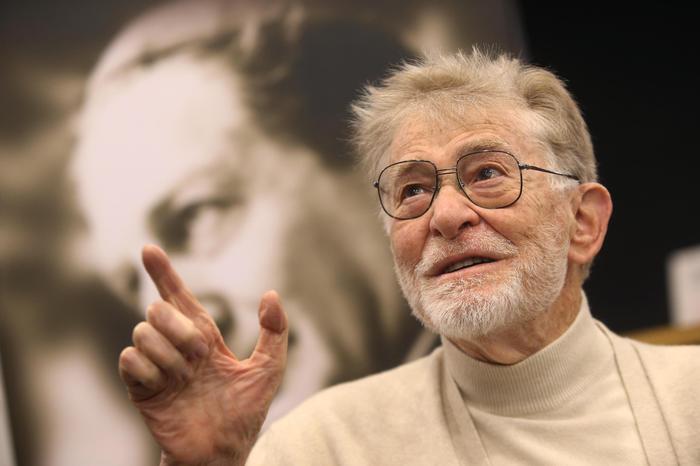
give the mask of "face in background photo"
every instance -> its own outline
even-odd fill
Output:
[[[164,246],[186,282],[216,320],[230,348],[243,359],[251,352],[257,338],[259,296],[270,287],[279,290],[293,325],[290,343],[290,362],[285,380],[271,411],[271,421],[323,386],[400,363],[417,332],[395,288],[389,257],[371,205],[370,192],[354,172],[342,141],[346,106],[364,81],[378,78],[388,64],[410,57],[409,52],[388,34],[371,25],[334,18],[305,18],[303,10],[288,6],[237,11],[227,28],[212,28],[204,19],[192,37],[169,39],[149,50],[151,36],[161,34],[167,21],[186,22],[202,10],[189,3],[194,13],[160,18],[127,31],[107,52],[91,81],[81,117],[72,172],[88,230],[89,249],[86,255],[113,290],[135,309],[143,310],[158,297],[139,263],[140,246],[151,241]]]
[[[276,419],[321,387],[388,368],[428,351],[435,338],[425,339],[398,290],[386,239],[380,227],[376,194],[362,174],[355,173],[346,142],[348,106],[361,86],[382,76],[387,66],[440,44],[449,50],[482,37],[492,43],[504,30],[489,23],[513,19],[490,16],[485,32],[465,26],[479,24],[482,7],[473,7],[476,16],[462,22],[450,9],[415,1],[398,4],[273,3],[217,1],[196,1],[165,6],[139,17],[109,44],[90,77],[77,121],[69,173],[86,230],[74,244],[84,266],[94,270],[133,317],[141,318],[146,306],[158,297],[140,266],[140,248],[150,241],[165,247],[187,284],[215,317],[229,346],[241,358],[247,357],[257,337],[257,308],[261,294],[271,287],[279,291],[291,322],[289,363],[285,379],[267,421]],[[133,440],[144,431],[118,385],[102,398],[89,395],[114,380],[74,387],[58,383],[82,372],[63,369],[82,365],[59,362],[78,353],[54,353],[44,387],[37,390],[42,414],[36,421],[45,433],[37,464],[92,464],[102,456],[106,464],[150,463],[154,452],[140,453],[144,443]],[[105,316],[103,331],[110,332],[111,313],[120,306],[96,303],[84,312]],[[93,431],[94,442],[85,443],[79,434]],[[61,391],[74,392],[70,397],[43,395]],[[121,434],[133,421],[135,433]]]

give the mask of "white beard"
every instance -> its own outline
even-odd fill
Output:
[[[508,328],[514,328],[533,319],[550,307],[562,290],[566,278],[568,241],[564,236],[560,226],[553,224],[539,224],[536,235],[527,246],[516,248],[511,242],[494,232],[479,235],[457,243],[438,238],[427,244],[420,262],[413,268],[407,265],[396,263],[396,272],[403,292],[412,309],[413,314],[427,329],[449,338],[471,340]],[[425,275],[426,271],[439,260],[472,248],[489,252],[500,257],[507,257],[514,264],[502,273],[491,272],[440,284],[431,283]]]

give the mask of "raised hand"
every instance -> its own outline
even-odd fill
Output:
[[[288,326],[286,317],[275,291],[266,292],[261,299],[259,314],[260,332],[255,350],[248,359],[240,360],[229,350],[213,320],[184,284],[172,267],[165,253],[154,245],[143,248],[143,262],[163,300],[154,303],[147,309],[147,320],[137,325],[133,332],[134,346],[124,349],[119,360],[120,375],[127,386],[130,398],[143,416],[150,431],[162,449],[161,465],[234,465],[243,464],[256,439],[281,380],[286,363]]]

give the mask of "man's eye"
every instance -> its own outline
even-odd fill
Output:
[[[474,181],[480,181],[489,180],[503,175],[504,173],[496,167],[491,166],[489,167],[484,167],[478,170],[475,177]]]
[[[197,241],[200,237],[205,236],[213,243],[218,230],[222,229],[221,221],[224,217],[237,203],[230,199],[213,198],[201,200],[187,204],[176,210],[162,213],[163,215],[156,219],[158,237],[164,246],[173,251],[183,251],[192,247],[191,241]]]
[[[403,188],[401,194],[401,199],[405,199],[423,194],[427,192],[427,191],[423,186],[416,184],[412,185],[409,185]]]

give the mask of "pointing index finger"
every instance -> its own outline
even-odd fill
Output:
[[[193,294],[189,291],[181,278],[173,268],[166,253],[160,247],[153,245],[146,245],[142,251],[142,261],[147,271],[163,300],[167,301],[189,317],[192,317],[201,313],[206,313]]]

